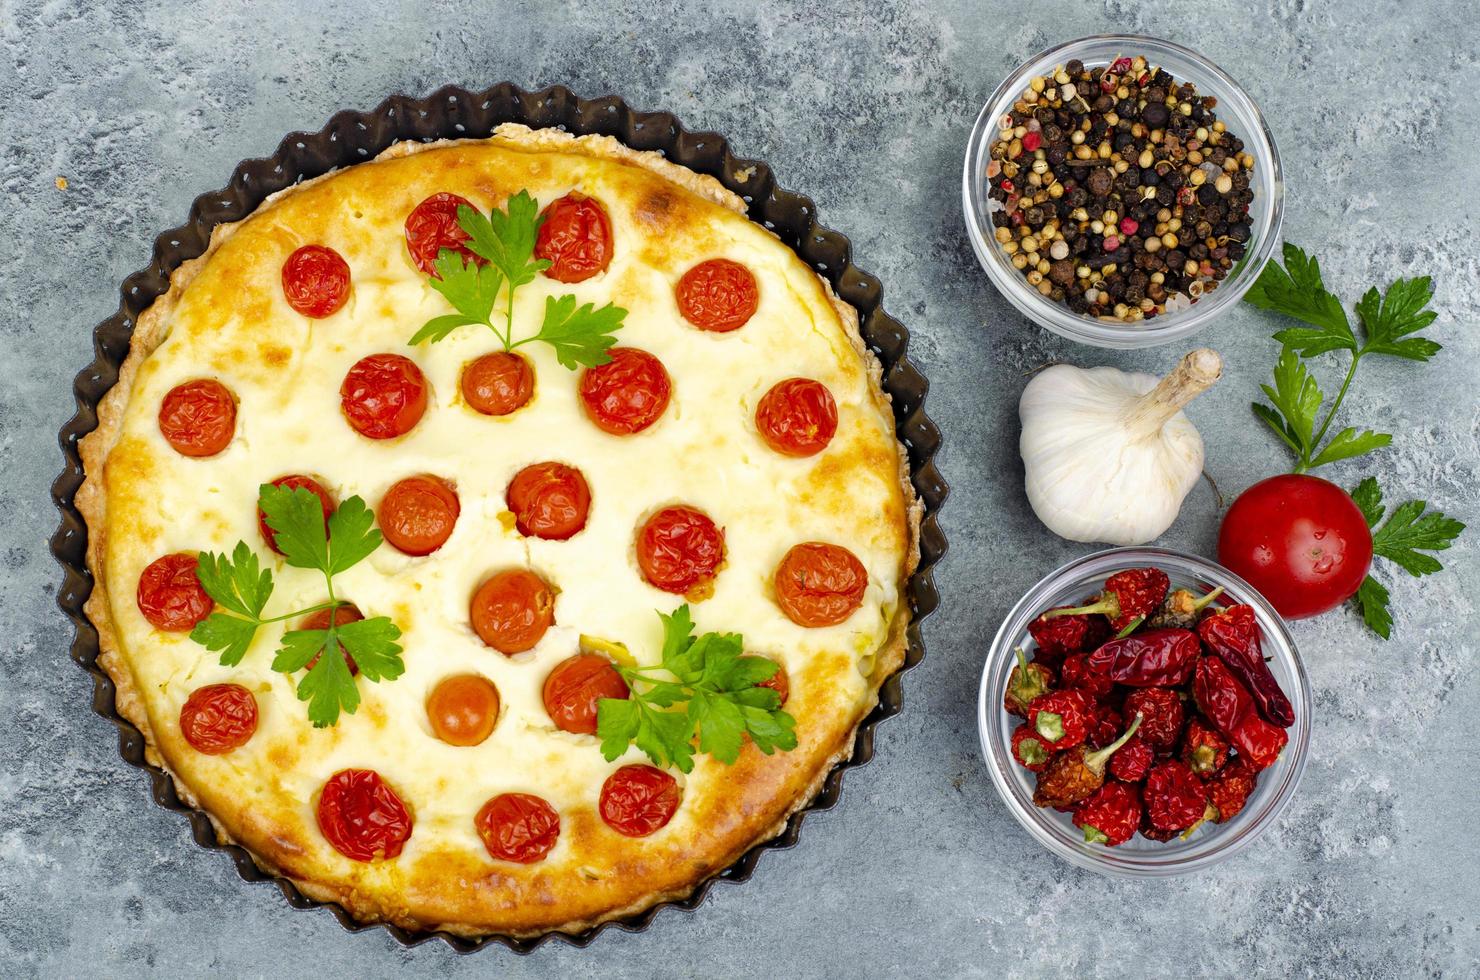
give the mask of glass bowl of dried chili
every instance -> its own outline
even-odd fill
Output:
[[[1245,581],[1211,560],[1172,550],[1142,547],[1113,549],[1086,556],[1058,568],[1032,587],[1007,615],[990,648],[979,689],[978,720],[982,750],[995,785],[1010,812],[1034,838],[1065,861],[1103,874],[1136,877],[1164,877],[1192,872],[1222,861],[1244,848],[1274,823],[1292,798],[1305,767],[1309,746],[1312,703],[1308,679],[1285,622],[1267,600]],[[1249,605],[1260,632],[1264,659],[1294,711],[1293,724],[1287,729],[1288,741],[1277,759],[1262,771],[1241,810],[1227,822],[1203,822],[1187,836],[1157,842],[1138,834],[1117,846],[1086,842],[1084,832],[1073,823],[1072,814],[1034,805],[1035,774],[1015,761],[1012,735],[1024,720],[1003,708],[1019,648],[1031,657],[1037,649],[1028,626],[1049,608],[1081,605],[1099,594],[1110,576],[1123,571],[1150,567],[1166,572],[1171,588],[1206,594],[1221,587],[1218,603]]]
[[[1253,100],[1226,72],[1196,52],[1166,40],[1136,35],[1102,35],[1082,38],[1058,45],[1029,58],[1005,79],[981,110],[968,140],[963,177],[963,207],[968,234],[979,261],[994,284],[1015,308],[1039,325],[1078,342],[1101,347],[1126,349],[1156,346],[1183,340],[1238,303],[1278,246],[1283,213],[1283,179],[1279,155],[1271,133]],[[1234,175],[1253,195],[1246,215],[1235,232],[1246,239],[1234,248],[1243,255],[1212,288],[1207,288],[1210,277],[1195,273],[1201,293],[1194,301],[1187,298],[1192,284],[1162,311],[1130,323],[1113,316],[1113,306],[1103,317],[1075,311],[1064,301],[1042,293],[1012,261],[1022,254],[1019,228],[1009,228],[1010,245],[997,240],[994,212],[1005,209],[1003,200],[993,200],[993,182],[1002,180],[1003,159],[993,159],[993,145],[1002,141],[1004,119],[1022,123],[1014,107],[1037,78],[1054,87],[1056,70],[1080,61],[1086,71],[1109,67],[1141,57],[1148,68],[1170,74],[1173,88],[1189,81],[1195,88],[1194,103],[1210,95],[1217,103],[1210,111],[1226,128],[1225,136],[1242,140],[1242,152],[1252,156],[1252,167]],[[1101,252],[1109,249],[1108,238],[1115,237],[1129,259],[1119,271],[1126,276],[1138,270],[1134,263],[1145,250],[1146,227],[1153,220],[1143,213],[1140,220],[1116,211],[1117,227],[1083,233],[1097,249],[1092,256],[1069,253],[1063,255],[1035,252],[1043,266],[1065,258],[1074,265],[1074,276],[1062,276],[1073,286],[1063,287],[1053,278],[1057,270],[1039,274],[1042,286],[1059,286],[1059,292],[1075,292],[1086,269],[1097,275],[1105,266]],[[1023,182],[1053,176],[1053,182],[1072,187],[1067,193],[1042,203],[1042,212],[1056,223],[1084,223],[1064,212],[1073,185],[1089,179],[1080,177],[1080,165],[1093,168],[1094,160],[1076,160],[1072,155],[1060,165],[1038,160],[1038,166],[1048,165],[1047,173],[1028,177],[1036,155],[1053,150],[1036,129],[1031,133],[1032,151],[1026,149],[1013,161],[1023,168],[1014,177],[1014,196],[1043,189]],[[1177,227],[1163,256],[1180,254],[1184,265],[1195,242],[1185,228]],[[1123,189],[1116,183],[1113,195],[1122,196],[1122,207],[1129,209],[1140,203],[1133,199],[1149,187]],[[1085,204],[1087,212],[1111,198],[1091,197]],[[1232,256],[1213,254],[1204,260],[1221,263]],[[1110,142],[1119,132],[1113,128],[1102,135]],[[1140,269],[1148,277],[1167,270]],[[1179,210],[1184,202],[1174,198],[1170,207]],[[1162,167],[1159,149],[1152,169]],[[1071,150],[1096,143],[1091,138]],[[1139,166],[1137,161],[1127,160],[1128,169]],[[1216,183],[1214,169],[1208,169],[1209,179]],[[1138,80],[1121,78],[1135,88]],[[1090,221],[1104,215],[1085,214]],[[1007,248],[1018,250],[1019,256],[1008,254]],[[1015,204],[1019,216],[1028,212]],[[1146,85],[1158,85],[1154,75]],[[1228,248],[1228,241],[1214,247]],[[1063,245],[1062,237],[1051,246]]]

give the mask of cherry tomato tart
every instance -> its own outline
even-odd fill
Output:
[[[368,438],[379,440],[396,438],[409,432],[422,418],[428,404],[428,386],[420,369],[408,358],[395,354],[374,354],[361,359],[348,372],[341,387],[341,407],[346,420],[355,431]]]
[[[145,568],[139,579],[136,595],[138,608],[148,622],[157,629],[170,632],[188,632],[211,614],[214,604],[197,577],[198,559],[196,554],[176,553],[158,558]]]
[[[629,837],[647,837],[668,824],[681,804],[682,792],[673,776],[649,765],[636,764],[621,767],[606,780],[600,792],[599,809],[603,821],[616,832]]]
[[[659,510],[647,519],[638,532],[636,543],[636,558],[644,579],[657,589],[685,596],[714,579],[725,557],[724,533],[707,514],[695,508],[686,506],[670,506]]]
[[[782,455],[804,457],[815,455],[827,447],[837,430],[838,420],[836,406],[831,394],[821,383],[806,378],[791,378],[778,383],[766,392],[758,404],[755,416],[756,427],[762,438],[771,449]]]
[[[806,627],[824,627],[840,624],[861,606],[868,583],[867,571],[855,555],[845,547],[821,542],[805,542],[790,549],[776,568],[774,586],[778,604],[787,617],[797,624]]]
[[[534,647],[553,623],[555,598],[550,586],[538,575],[525,569],[511,569],[497,573],[482,584],[473,595],[470,612],[473,629],[486,645],[507,655],[522,653]]]
[[[432,476],[421,475],[401,479],[387,490],[377,510],[377,523],[387,543],[408,556],[425,556],[440,549],[452,533],[460,513],[460,505],[457,493],[447,482]]]
[[[560,831],[560,819],[556,810],[542,798],[527,793],[505,793],[488,800],[475,817],[476,829],[490,856],[500,860],[526,864],[542,861],[557,843]]]
[[[579,392],[587,417],[600,429],[613,435],[630,435],[644,430],[657,421],[667,407],[671,394],[671,381],[661,362],[650,353],[636,348],[613,347],[608,351],[611,359],[607,364],[587,369],[582,375]]]
[[[371,769],[344,769],[334,774],[322,788],[317,807],[317,823],[326,840],[345,857],[362,862],[394,858],[400,854],[413,829],[413,819],[396,791]]]
[[[744,325],[756,312],[759,300],[759,289],[754,275],[742,264],[726,259],[712,259],[694,266],[683,275],[676,288],[676,300],[681,314],[688,322],[702,330],[721,333],[733,331]]]
[[[542,462],[525,467],[516,474],[506,489],[506,504],[515,517],[517,529],[521,535],[550,540],[567,540],[586,526],[591,500],[589,487],[580,470],[559,462]]]
[[[175,451],[184,456],[198,458],[214,456],[226,448],[234,437],[237,412],[236,402],[228,387],[212,379],[199,379],[180,384],[169,391],[161,403],[158,419],[160,432]]]
[[[612,231],[606,211],[598,201],[573,192],[552,202],[542,213],[542,221],[536,238],[535,255],[552,263],[544,272],[545,277],[564,283],[582,282],[604,271],[609,266],[612,256]]]

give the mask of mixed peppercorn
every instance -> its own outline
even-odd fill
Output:
[[[1216,100],[1138,57],[1120,57],[1108,66],[1088,68],[1077,59],[1033,79],[999,123],[986,171],[996,241],[1035,290],[1079,314],[1133,323],[1190,305],[1225,278],[1244,255],[1252,234],[1249,214],[1255,159],[1215,115]]]
[[[1184,589],[1171,590],[1169,577],[1157,568],[1134,568],[1109,576],[1100,594],[1080,606],[1051,608],[1028,625],[1034,646],[1031,661],[1022,649],[1008,682],[1004,709],[1025,719],[1010,738],[1013,759],[1037,775],[1034,804],[1069,812],[1088,842],[1116,846],[1139,834],[1157,842],[1188,835],[1204,822],[1224,823],[1240,812],[1255,788],[1259,772],[1271,765],[1286,745],[1294,711],[1262,656],[1260,631],[1252,608],[1244,604],[1218,605],[1222,588],[1199,597]]]

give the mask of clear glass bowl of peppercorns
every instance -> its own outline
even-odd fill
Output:
[[[1095,36],[1058,45],[1026,61],[999,86],[975,122],[967,149],[962,201],[973,248],[992,281],[1013,305],[1041,326],[1082,343],[1111,348],[1135,348],[1169,343],[1189,336],[1241,298],[1277,247],[1283,210],[1283,181],[1276,145],[1255,104],[1229,76],[1207,59],[1172,42],[1143,36]]]
[[[1275,822],[1293,795],[1305,767],[1310,739],[1311,694],[1304,668],[1282,618],[1262,596],[1239,577],[1206,558],[1158,548],[1118,548],[1077,559],[1040,580],[1011,610],[993,641],[983,673],[978,709],[982,749],[995,785],[1011,813],[1041,845],[1075,865],[1115,876],[1160,877],[1192,872],[1224,860],[1249,844]]]

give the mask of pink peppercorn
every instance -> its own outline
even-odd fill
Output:
[[[1139,229],[1139,223],[1131,217],[1124,217],[1119,223],[1119,228],[1122,234],[1126,236],[1131,236]]]
[[[1028,132],[1023,136],[1021,141],[1024,150],[1031,152],[1038,150],[1041,145],[1041,136],[1039,132]]]
[[[1114,61],[1110,69],[1113,73],[1120,74],[1126,72],[1131,68],[1132,63],[1132,59],[1128,57],[1121,57]]]
[[[1112,252],[1120,247],[1120,239],[1113,235],[1104,238],[1103,243],[1103,248],[1105,252]]]

